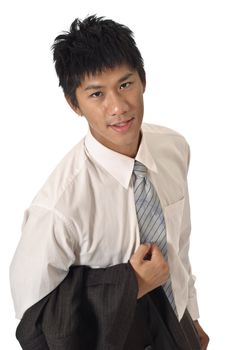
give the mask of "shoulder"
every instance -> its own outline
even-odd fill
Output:
[[[156,157],[162,157],[167,159],[171,157],[178,161],[180,161],[187,165],[189,164],[190,154],[190,150],[189,145],[185,137],[180,133],[174,130],[164,126],[157,125],[144,123],[142,126],[143,137],[147,145],[150,152]]]
[[[143,124],[142,125],[142,131],[145,139],[148,140],[153,140],[154,145],[167,142],[168,143],[175,143],[183,145],[187,147],[188,147],[188,143],[185,137],[180,133],[174,130],[164,126],[152,124],[145,123]]]
[[[59,199],[67,189],[79,175],[84,166],[86,161],[86,157],[84,147],[84,138],[79,143],[72,148],[63,158],[50,175],[42,187],[34,198],[32,202],[33,205],[38,205],[46,208],[53,209],[56,205]]]
[[[164,126],[146,123],[144,123],[142,124],[142,128],[143,134],[147,137],[148,137],[153,134],[153,135],[157,136],[156,135],[164,137],[168,139],[170,138],[171,139],[177,138],[178,139],[182,142],[187,143],[187,142],[184,136],[180,133],[170,128]]]

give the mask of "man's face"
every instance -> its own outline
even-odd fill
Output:
[[[119,153],[132,157],[136,155],[139,143],[140,135],[140,131],[143,115],[143,95],[145,86],[141,82],[138,72],[130,68],[126,65],[121,65],[112,69],[108,69],[94,75],[87,75],[83,80],[81,85],[76,89],[76,96],[79,107],[73,109],[80,115],[84,115],[88,122],[91,133],[97,140],[105,146]]]

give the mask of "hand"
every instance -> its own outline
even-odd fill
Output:
[[[196,329],[198,333],[200,341],[201,346],[201,350],[206,350],[208,346],[209,341],[209,337],[208,336],[204,331],[197,320],[195,321],[193,321]]]
[[[135,271],[138,283],[138,299],[144,295],[154,289],[165,283],[169,277],[169,270],[168,265],[163,256],[159,248],[154,244],[142,244],[132,256],[130,262],[132,266]]]

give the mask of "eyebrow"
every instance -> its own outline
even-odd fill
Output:
[[[97,89],[101,89],[104,88],[104,85],[92,84],[89,85],[83,90],[86,91]],[[123,82],[131,77],[134,73],[130,72],[126,74],[120,78],[117,82],[118,84]]]

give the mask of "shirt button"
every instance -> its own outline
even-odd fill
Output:
[[[151,345],[147,345],[149,346],[146,346],[144,350],[152,350],[152,346]]]

